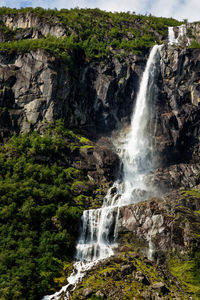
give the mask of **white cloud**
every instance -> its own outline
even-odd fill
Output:
[[[0,6],[6,6],[6,1],[4,0],[0,0]]]
[[[150,11],[152,14],[157,16],[172,17],[180,20],[187,19],[190,21],[196,21],[200,20],[200,13],[199,15],[200,7],[200,1],[198,0],[184,0],[186,1],[180,0],[167,0],[167,2],[164,0],[155,0],[157,1],[153,1]]]
[[[150,10],[153,15],[160,16],[170,17],[174,17],[174,16],[176,12],[179,8],[181,5],[180,0],[169,0],[165,1],[161,0],[155,0],[157,1],[153,1],[152,5]]]
[[[100,8],[107,11],[133,11],[137,13],[145,13],[148,6],[148,0],[109,0],[100,0],[98,3]]]
[[[176,13],[177,18],[180,19],[184,19],[184,18],[189,20],[190,21],[200,21],[200,1],[198,0],[186,0],[184,4],[183,3]]]
[[[16,7],[17,8],[21,7],[25,5],[34,7],[39,6],[46,8],[55,8],[59,9],[64,8],[72,8],[76,7],[85,8],[93,8],[98,7],[103,10],[110,11],[133,11],[141,14],[150,13],[157,16],[169,17],[173,17],[180,20],[187,19],[190,21],[196,21],[200,20],[200,0],[136,0],[74,0],[55,0],[54,2],[50,0],[26,0],[22,1],[18,0],[14,2],[13,0],[0,0],[0,6]]]

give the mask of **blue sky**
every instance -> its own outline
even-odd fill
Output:
[[[149,14],[150,13],[157,16],[173,17],[180,20],[187,19],[190,21],[200,21],[200,0],[108,0],[56,0],[52,1],[48,0],[29,0],[25,1],[15,0],[17,1],[9,0],[0,0],[0,6],[14,7],[18,8],[28,6],[36,7],[39,6],[46,8],[58,8],[56,9],[77,7],[84,8],[93,8],[97,7],[103,10],[110,11],[133,11],[137,13],[145,14],[145,13]]]

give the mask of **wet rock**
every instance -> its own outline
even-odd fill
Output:
[[[95,144],[94,143],[91,147],[93,148],[81,148],[80,151],[80,162],[79,169],[83,170],[84,173],[87,169],[87,172],[88,176],[93,179],[93,181],[97,182],[101,181],[102,183],[108,181],[108,180],[112,181],[115,177],[118,172],[119,172],[118,168],[119,164],[119,158],[115,152],[114,153],[114,148],[112,143],[110,139],[105,137],[102,139]]]
[[[110,194],[113,195],[117,192],[117,188],[116,187],[113,187],[112,189],[111,187]]]
[[[87,130],[97,140],[101,140],[103,146],[102,153],[91,148],[81,149],[82,157],[87,157],[91,167],[89,175],[96,180],[95,175],[96,161],[99,165],[110,166],[111,154],[106,150],[107,146],[103,134],[108,135],[125,123],[129,123],[141,75],[145,65],[146,57],[131,56],[120,60],[113,56],[106,64],[95,62],[86,63],[80,52],[78,58],[71,56],[75,61],[75,68],[79,77],[75,82],[61,62],[40,49],[27,53],[15,55],[0,54],[0,108],[7,107],[9,111],[3,113],[4,121],[0,122],[0,129],[2,138],[14,131],[26,132],[34,129],[40,131],[44,123],[53,121],[57,119],[63,119],[67,127],[80,127]],[[151,174],[147,180],[158,188],[165,190],[187,186],[191,187],[196,184],[196,176],[199,171],[200,125],[200,109],[198,105],[200,97],[199,79],[199,63],[200,53],[199,49],[175,49],[171,47],[164,46],[161,52],[161,63],[158,84],[158,93],[155,105],[156,117],[156,127],[154,131],[154,139],[157,157],[162,168],[158,169],[155,174]],[[19,26],[30,31],[31,25],[39,22],[37,16],[23,15],[6,17],[4,21],[11,27]],[[62,28],[60,28],[46,24],[42,34],[50,33],[60,37],[63,33]],[[146,200],[148,196],[145,191],[135,190],[134,195],[140,200]],[[112,164],[113,170],[112,174],[116,174],[117,165]],[[90,154],[95,160],[95,164],[89,158]],[[115,188],[110,193],[116,193]]]

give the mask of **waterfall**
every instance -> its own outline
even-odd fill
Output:
[[[168,27],[168,41],[169,45],[172,45],[177,44],[177,39],[175,37],[174,27]]]
[[[141,82],[132,118],[131,125],[128,132],[121,131],[118,138],[113,142],[119,151],[119,155],[123,165],[123,175],[121,180],[115,181],[104,200],[102,208],[94,209],[84,211],[82,218],[82,227],[80,236],[76,248],[76,253],[73,273],[68,278],[68,284],[59,291],[53,295],[44,297],[43,300],[58,299],[61,294],[66,293],[65,299],[68,298],[68,289],[70,285],[75,285],[80,281],[87,271],[99,261],[114,254],[114,249],[117,245],[116,241],[117,235],[117,223],[120,207],[127,204],[136,203],[142,200],[146,200],[156,193],[155,189],[150,185],[145,182],[145,177],[155,169],[156,163],[153,144],[153,131],[155,117],[154,113],[155,109],[156,85],[156,79],[158,75],[160,58],[159,51],[161,46],[155,45],[151,50]],[[149,237],[150,252],[152,253],[152,244],[151,237]]]
[[[176,27],[168,27],[168,41],[169,45],[178,45],[183,44],[187,46],[190,45],[190,40],[187,36],[187,29],[185,24],[180,25],[182,26],[177,26],[178,33],[177,37],[175,37],[175,33],[174,28]]]

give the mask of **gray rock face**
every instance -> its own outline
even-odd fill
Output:
[[[199,44],[200,40],[200,23],[198,22],[192,22],[194,23],[190,23],[186,24],[187,34],[191,41],[194,37],[195,39]]]
[[[145,65],[145,59],[136,57],[129,58],[122,62],[116,58],[112,58],[109,63],[105,65],[96,63],[85,64],[83,60],[77,62],[74,66],[74,70],[68,71],[66,64],[62,63],[40,49],[29,53],[12,56],[2,55],[0,58],[0,65],[1,71],[0,84],[1,96],[0,101],[1,107],[6,107],[19,112],[18,130],[22,132],[30,130],[31,127],[39,130],[42,123],[52,121],[59,118],[63,118],[68,127],[83,127],[95,132],[110,132],[124,122],[129,120],[132,109],[133,102],[137,92],[139,79]]]
[[[5,23],[5,25],[9,27],[9,28],[16,29],[20,28],[23,29],[35,28],[39,28],[39,30],[43,36],[47,36],[49,34],[56,37],[60,37],[64,35],[65,33],[65,29],[60,25],[62,24],[56,24],[56,18],[50,23],[51,22],[46,22],[42,20],[41,16],[27,12],[28,13],[23,13],[15,15],[6,15],[2,16],[1,20]],[[37,36],[32,35],[32,38],[37,38]]]
[[[198,161],[198,155],[195,150],[199,148],[200,118],[200,109],[198,105],[200,97],[200,88],[199,79],[200,81],[199,64],[200,52],[198,49],[194,50],[190,49],[181,49],[164,46],[161,52],[161,72],[158,84],[159,90],[157,104],[157,128],[155,136],[155,143],[160,155],[161,160],[164,165],[191,161],[191,159]]]
[[[53,72],[48,66],[48,56],[45,55],[43,51],[40,50],[15,57],[14,56],[14,61],[5,62],[3,56],[0,65],[1,74],[0,79],[0,85],[2,91],[0,101],[2,107],[9,107],[11,119],[13,118],[13,114],[18,115],[17,129],[22,132],[30,130],[31,126],[35,126],[39,127],[40,121],[52,121],[53,119],[52,102]]]
[[[149,201],[145,201],[140,203],[122,207],[120,209],[120,214],[118,224],[118,229],[119,235],[125,232],[131,232],[131,235],[134,242],[137,240],[142,240],[146,243],[146,247],[148,249],[150,238],[153,245],[153,249],[166,253],[171,249],[173,251],[177,250],[183,253],[189,249],[192,245],[198,247],[200,244],[200,240],[198,235],[200,220],[200,215],[194,212],[199,210],[200,206],[200,198],[198,193],[176,191],[174,192],[170,192],[159,199],[155,198]]]
[[[200,163],[181,163],[179,164],[174,164],[167,167],[160,168],[156,170],[154,174],[152,174],[148,175],[146,180],[148,185],[148,183],[150,183],[154,186],[163,191],[168,191],[180,188],[191,188],[197,184],[199,183],[198,174],[199,176],[200,170]]]
[[[133,56],[121,59],[111,56],[106,64],[100,61],[86,62],[81,53],[72,53],[73,68],[60,60],[43,51],[38,50],[16,55],[0,55],[0,134],[2,139],[8,136],[11,131],[27,132],[32,129],[41,130],[44,124],[60,118],[64,119],[66,127],[82,127],[97,137],[103,134],[110,135],[113,131],[130,122],[130,118],[137,93],[141,76],[145,67],[146,57]],[[162,167],[148,179],[158,185],[163,185],[163,189],[176,188],[183,186],[195,186],[199,168],[200,128],[200,109],[198,105],[200,97],[200,73],[199,69],[200,49],[180,49],[168,46],[162,46],[160,72],[158,79],[158,92],[155,110],[156,129],[154,138],[156,151]],[[25,24],[20,19],[16,26],[22,22],[23,26],[29,26],[29,23]],[[91,171],[91,176],[93,177],[95,171]],[[29,22],[38,22],[33,20]]]

